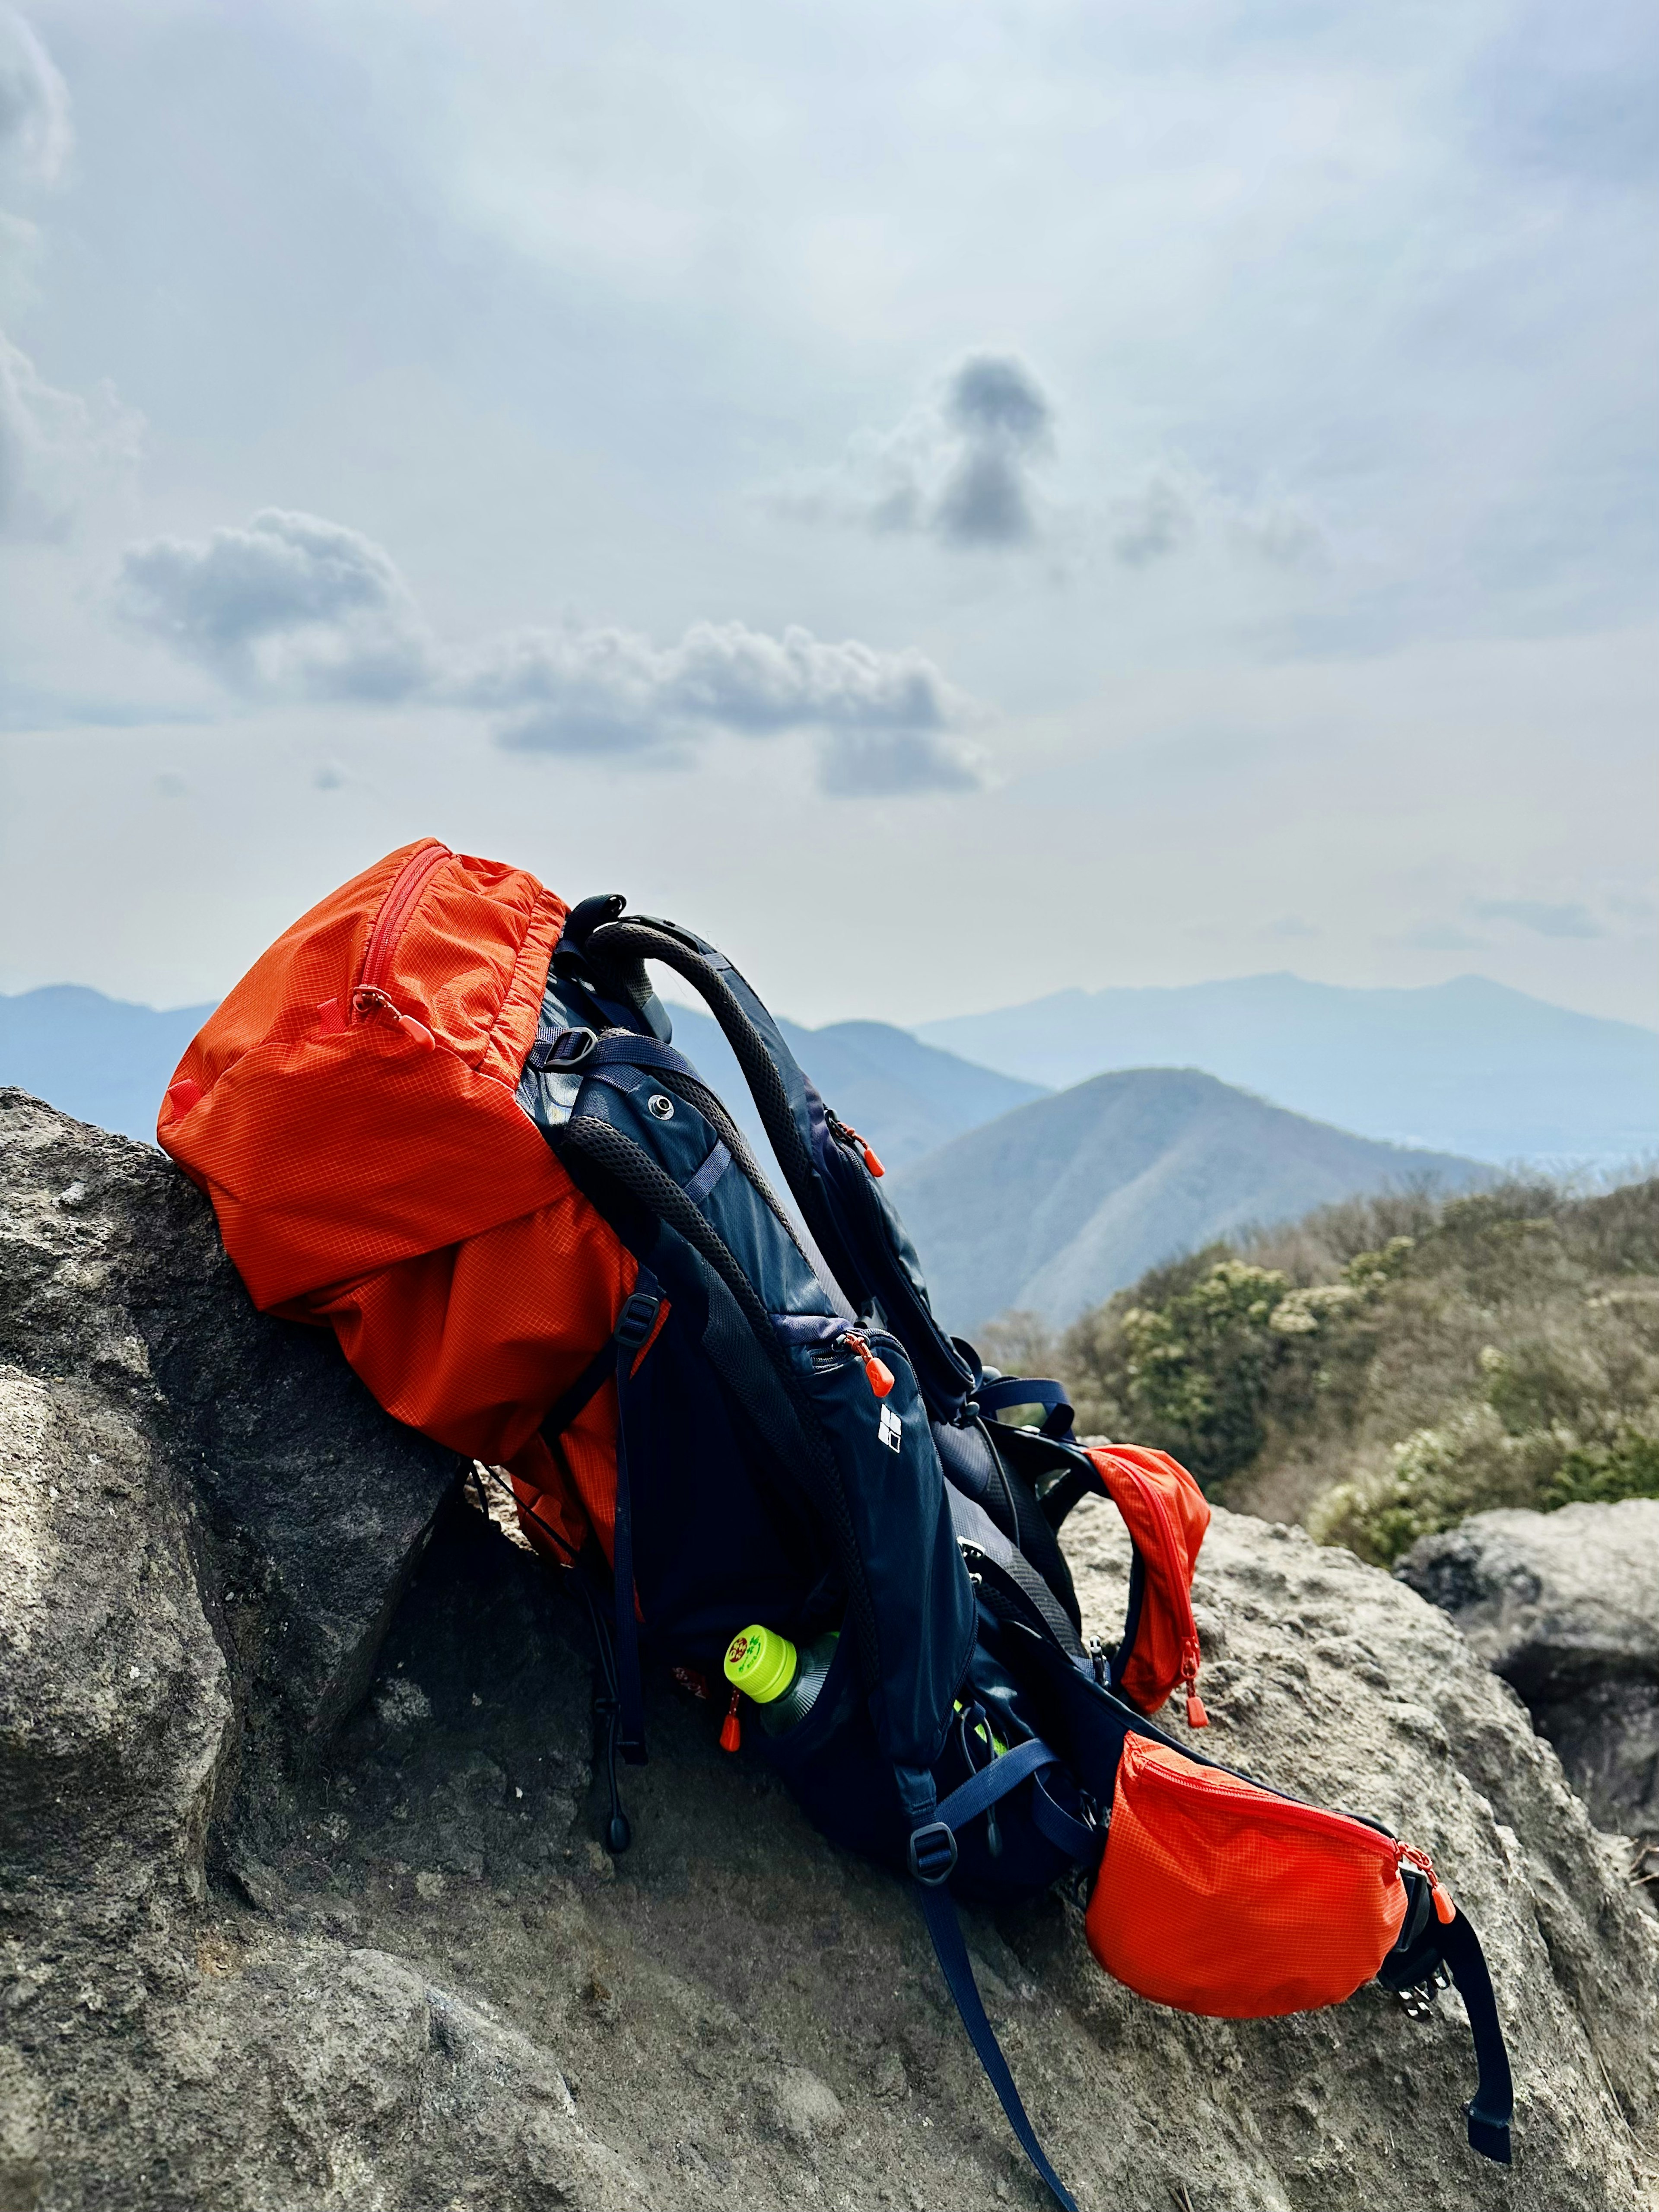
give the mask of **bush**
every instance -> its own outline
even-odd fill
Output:
[[[1068,1330],[1056,1361],[1085,1428],[1168,1449],[1231,1504],[1304,1520],[1316,1534],[1387,1565],[1420,1535],[1498,1504],[1549,1509],[1576,1500],[1659,1494],[1659,1179],[1583,1200],[1528,1182],[1441,1203],[1416,1192],[1328,1208],[1289,1229],[1199,1252],[1153,1272]]]

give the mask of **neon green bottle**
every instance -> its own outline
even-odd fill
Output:
[[[801,1651],[784,1636],[757,1623],[740,1632],[728,1647],[723,1663],[726,1680],[758,1706],[761,1725],[769,1735],[781,1735],[803,1720],[817,1698],[835,1656],[839,1632],[829,1631]]]

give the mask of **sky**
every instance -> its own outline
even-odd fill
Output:
[[[40,0],[20,15],[0,2],[0,991],[70,980],[159,1006],[212,999],[311,901],[390,848],[422,835],[531,867],[568,899],[611,889],[720,943],[770,1000],[799,1019],[941,1018],[1080,985],[1170,983],[1285,969],[1332,983],[1419,985],[1473,971],[1581,1010],[1659,1025],[1659,16],[1648,0],[1382,0],[1369,9],[1307,0],[629,0],[556,10],[515,0]]]

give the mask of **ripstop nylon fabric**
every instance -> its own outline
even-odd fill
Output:
[[[1265,2017],[1340,2003],[1376,1973],[1402,1924],[1407,1899],[1389,1841],[1341,1817],[1288,1802],[1225,1771],[1205,1767],[1146,1738],[1129,1735],[1119,1763],[1105,1854],[1085,1921],[1091,1949],[1109,1973],[1145,1996],[1193,2013],[1227,2018]]]
[[[259,1308],[335,1330],[347,1358],[386,1410],[464,1454],[513,1467],[531,1534],[568,1557],[592,1528],[609,1553],[614,1495],[615,1389],[599,1395],[566,1436],[562,1467],[535,1434],[543,1413],[602,1345],[635,1281],[635,1261],[581,1195],[514,1098],[567,908],[531,874],[420,840],[388,855],[319,902],[276,941],[204,1024],[174,1076],[200,1091],[163,1101],[157,1140],[212,1198],[228,1250]],[[412,872],[419,891],[393,933],[379,931],[377,981],[392,1006],[423,1027],[355,1014],[350,1002],[373,941]]]

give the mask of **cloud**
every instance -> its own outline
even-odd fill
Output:
[[[854,525],[880,534],[922,534],[954,549],[1006,548],[1028,544],[1041,534],[1040,499],[1033,473],[1054,449],[1054,409],[1033,370],[1017,356],[980,349],[961,359],[933,392],[888,433],[856,434],[833,468],[805,473],[763,494],[768,506],[792,520]]]
[[[106,383],[88,398],[53,386],[40,375],[33,361],[0,331],[0,538],[51,539],[64,538],[85,500],[137,460],[144,428],[142,416],[122,404]],[[0,3],[0,187],[49,185],[58,179],[71,144],[69,98],[64,82],[35,32],[21,15]],[[0,210],[0,248],[34,241],[32,224]]]
[[[1471,910],[1483,920],[1509,921],[1543,936],[1558,939],[1595,939],[1607,933],[1583,904],[1577,902],[1554,903],[1522,899],[1473,902]]]
[[[1061,541],[1072,554],[1103,544],[1112,560],[1140,569],[1209,540],[1231,551],[1281,568],[1304,567],[1326,556],[1328,542],[1316,519],[1298,502],[1275,493],[1250,501],[1229,494],[1181,456],[1158,460],[1135,482],[1092,505],[1062,508],[1044,491],[1040,471],[1055,453],[1056,410],[1034,371],[1017,355],[981,350],[968,354],[890,432],[858,432],[833,467],[799,473],[760,495],[771,511],[796,522],[860,526],[878,535],[922,535],[954,549],[1009,549]]]
[[[1400,942],[1413,949],[1437,951],[1464,951],[1484,948],[1487,941],[1473,934],[1455,923],[1425,923],[1405,932]]]
[[[389,553],[361,532],[309,514],[267,508],[244,526],[217,528],[203,542],[162,538],[128,549],[116,583],[120,618],[243,693],[384,704],[416,702],[488,714],[497,744],[514,750],[679,765],[700,738],[716,730],[758,739],[806,730],[822,738],[823,788],[840,790],[842,762],[887,791],[963,790],[985,781],[984,756],[965,733],[983,713],[919,652],[878,649],[854,639],[830,643],[794,625],[775,636],[738,622],[695,623],[669,646],[620,626],[574,623],[519,630],[461,648],[432,634]]]
[[[12,9],[0,6],[0,176],[47,185],[56,180],[71,145],[69,97],[64,81],[32,27]]]
[[[1103,517],[1107,542],[1115,560],[1138,569],[1185,550],[1206,538],[1283,568],[1306,566],[1322,561],[1329,552],[1326,535],[1312,514],[1293,500],[1273,493],[1251,502],[1231,495],[1183,459],[1156,463],[1135,489],[1108,501]]]
[[[0,333],[0,538],[54,538],[66,534],[79,507],[99,489],[137,462],[145,433],[143,417],[120,403],[109,386],[101,386],[90,399],[48,385],[26,355]]]
[[[127,549],[115,591],[118,611],[129,625],[155,635],[234,688],[247,691],[293,690],[313,698],[394,701],[408,697],[430,683],[428,640],[411,596],[391,557],[363,533],[309,514],[270,508],[256,513],[246,526],[216,528],[204,543],[163,538]]]

